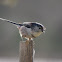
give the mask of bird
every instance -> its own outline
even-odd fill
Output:
[[[29,22],[17,23],[3,18],[0,18],[0,20],[1,20],[11,23],[17,27],[19,31],[19,33],[21,37],[21,38],[25,38],[29,41],[34,39],[35,38],[39,36],[43,33],[45,33],[46,28],[44,27],[45,26],[37,22]]]

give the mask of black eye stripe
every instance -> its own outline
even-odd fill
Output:
[[[25,27],[30,28],[31,28],[31,26],[26,24],[24,24]]]
[[[26,25],[27,28],[32,28],[28,25]]]

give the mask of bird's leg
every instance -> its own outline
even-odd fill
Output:
[[[29,39],[27,40],[26,41],[27,46],[31,40],[31,38],[27,38]]]
[[[27,36],[24,35],[21,35],[22,42],[23,41],[25,41],[23,39]]]
[[[29,41],[31,41],[31,38],[28,38]]]

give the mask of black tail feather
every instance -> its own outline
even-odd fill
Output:
[[[13,24],[16,25],[22,26],[22,24],[17,23],[6,19],[0,18],[0,20],[2,20]]]

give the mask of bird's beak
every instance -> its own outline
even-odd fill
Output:
[[[43,27],[43,33],[45,33],[46,29],[47,28]]]

